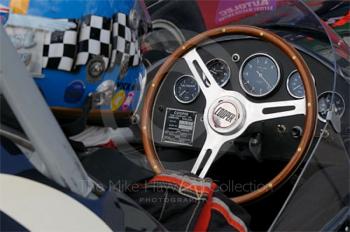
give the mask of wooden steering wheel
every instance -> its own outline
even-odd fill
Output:
[[[154,145],[151,126],[153,109],[156,95],[167,74],[177,60],[183,58],[186,62],[206,99],[206,105],[203,118],[203,122],[207,133],[207,137],[202,149],[193,167],[191,172],[198,175],[203,178],[215,159],[221,147],[225,142],[233,140],[242,135],[249,125],[255,122],[264,120],[301,114],[305,114],[305,120],[303,132],[300,142],[293,156],[283,169],[270,181],[262,187],[252,192],[236,197],[231,199],[237,203],[244,203],[255,199],[267,193],[285,180],[301,160],[306,153],[314,136],[315,130],[317,112],[316,95],[312,76],[308,67],[301,55],[290,45],[283,39],[277,35],[271,32],[260,28],[249,26],[227,26],[204,32],[196,36],[185,43],[174,52],[159,69],[154,78],[146,94],[141,119],[141,130],[143,143],[146,155],[151,167],[157,175],[165,171],[165,170],[159,159]],[[196,46],[204,42],[208,39],[228,35],[243,35],[255,37],[273,44],[281,50],[288,56],[295,65],[301,77],[305,91],[305,98],[297,100],[283,101],[263,103],[254,103],[238,92],[229,90],[225,90],[218,86],[215,80],[196,50]],[[282,112],[264,113],[267,108],[274,108],[283,107],[288,105],[291,110]],[[230,116],[230,120],[224,120],[214,114],[219,109],[224,109]],[[209,154],[209,158],[205,159],[203,158]]]

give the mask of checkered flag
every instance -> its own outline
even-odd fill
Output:
[[[141,58],[138,40],[132,37],[131,29],[129,25],[128,15],[122,13],[118,13],[113,16],[112,35],[112,50],[110,66],[112,68],[117,64],[121,63],[124,55],[129,55],[129,66],[135,66],[139,64]]]
[[[89,15],[85,17],[85,18],[82,24],[79,35],[78,49],[78,53],[76,63],[76,65],[85,65],[89,60],[95,56],[101,56],[105,63],[105,67],[107,67],[109,62],[110,52],[111,44],[110,46],[111,34],[111,19],[103,17],[93,15]]]
[[[139,41],[137,40],[133,42],[132,42],[130,47],[130,51],[129,56],[130,54],[129,62],[129,66],[136,66],[140,64],[141,60],[141,55]]]
[[[64,31],[55,31],[47,34],[45,38],[43,50],[43,68],[63,70],[66,71],[71,71],[74,67],[74,62],[77,50],[78,21],[69,19],[63,19],[59,21],[65,21],[75,23],[77,27]]]

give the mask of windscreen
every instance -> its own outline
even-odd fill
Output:
[[[228,8],[221,11],[222,19],[227,23],[253,25],[269,29],[283,37],[301,51],[315,57],[332,71],[328,80],[322,80],[318,77],[314,77],[316,86],[322,85],[318,82],[326,81],[328,86],[317,90],[318,117],[315,137],[308,154],[296,172],[298,176],[290,193],[270,228],[270,231],[330,231],[341,230],[349,216],[349,191],[350,187],[349,176],[350,165],[349,161],[350,133],[349,111],[350,73],[349,55],[350,51],[348,45],[323,21],[309,7],[306,1],[266,1],[265,7],[255,7],[251,6],[249,12],[243,13],[239,16],[238,12],[244,8],[242,1],[233,6],[222,0],[221,6],[227,4]],[[230,13],[233,18],[240,18],[229,23]]]
[[[334,230],[337,219],[341,219],[349,204],[349,150],[350,132],[349,113],[350,71],[349,61],[350,55],[349,47],[331,27],[318,16],[310,6],[321,8],[324,1],[269,0],[253,1],[236,0],[232,1],[221,0],[223,1],[198,1],[198,7],[203,17],[202,27],[189,25],[183,26],[181,20],[175,20],[173,25],[156,22],[156,26],[173,35],[167,42],[157,40],[159,44],[167,44],[169,55],[174,50],[171,45],[177,41],[180,45],[186,37],[190,37],[204,31],[226,25],[250,25],[265,28],[281,36],[305,55],[313,57],[327,69],[328,75],[322,76],[314,76],[316,89],[318,110],[316,130],[315,135],[307,155],[294,174],[298,177],[293,183],[293,188],[276,218],[270,228],[271,231]],[[189,13],[184,6],[182,11],[192,14],[193,8]],[[182,33],[178,33],[178,29],[184,29]],[[154,5],[150,5],[150,9],[155,8]],[[192,21],[196,21],[195,16]],[[157,30],[157,34],[161,33]]]
[[[332,231],[344,229],[345,221],[348,220],[349,208],[349,134],[350,130],[349,123],[349,92],[350,88],[349,81],[349,48],[343,40],[325,23],[304,3],[292,1],[283,6],[277,7],[274,13],[264,12],[246,20],[251,23],[260,18],[258,25],[275,30],[286,39],[303,51],[316,56],[332,71],[333,75],[328,83],[328,88],[317,92],[318,110],[318,123],[314,140],[308,155],[300,167],[298,177],[291,192],[270,228],[271,231],[298,231],[313,230]],[[320,80],[315,77],[317,86]]]

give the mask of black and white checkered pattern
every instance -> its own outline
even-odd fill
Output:
[[[74,67],[75,56],[77,51],[78,21],[74,20],[66,19],[61,20],[63,21],[67,21],[75,23],[77,27],[64,31],[55,31],[47,34],[45,38],[43,50],[43,68],[63,70],[66,71],[71,71]]]
[[[87,64],[92,57],[99,56],[105,61],[105,67],[113,68],[116,64],[120,64],[124,61],[128,61],[128,66],[136,66],[140,64],[141,60],[140,46],[136,33],[133,34],[129,24],[129,20],[127,15],[122,13],[116,13],[112,19],[94,15],[85,16],[83,21],[80,26],[78,20],[62,19],[62,20],[75,23],[77,27],[64,31],[57,31],[47,34],[44,44],[43,53],[43,68],[55,69],[69,71],[74,71],[77,66]]]
[[[89,60],[95,56],[101,56],[105,63],[105,67],[107,67],[109,62],[110,53],[111,47],[110,43],[111,39],[111,19],[103,17],[93,15],[89,15],[85,17],[80,30],[79,36],[78,49],[78,53],[76,63],[76,65],[85,65]]]
[[[136,41],[132,42],[130,47],[130,51],[129,56],[130,54],[129,62],[129,66],[136,66],[140,64],[141,60],[141,54],[139,42],[137,39]]]
[[[141,57],[140,53],[139,44],[137,38],[133,38],[132,31],[129,25],[128,15],[122,13],[118,13],[113,16],[112,35],[112,49],[110,67],[113,68],[116,64],[120,64],[122,60],[124,55],[129,55],[129,66],[135,66],[139,64]]]

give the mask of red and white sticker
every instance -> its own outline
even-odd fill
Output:
[[[0,4],[0,24],[5,25],[8,19],[10,10],[9,8],[5,6]]]

